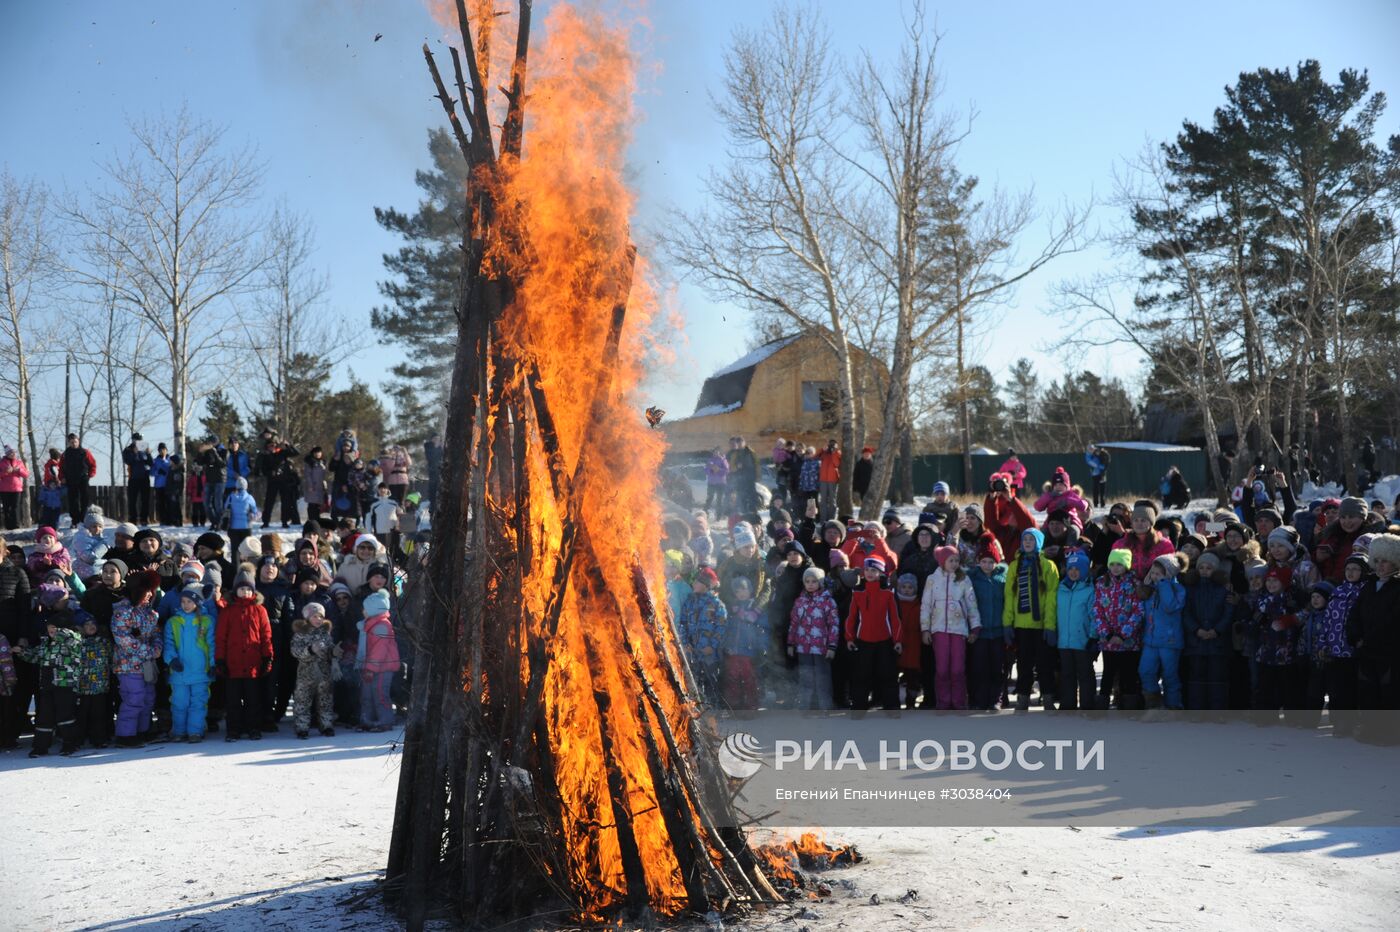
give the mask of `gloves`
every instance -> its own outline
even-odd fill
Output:
[[[1044,639],[1046,644],[1051,647],[1057,647],[1058,645],[1056,629],[1044,629]]]
[[[177,657],[169,663],[169,668],[175,672],[182,672],[184,668],[182,660]]]
[[[261,661],[260,670],[261,675],[265,677],[271,674],[273,666],[273,659],[270,657],[266,657]]]

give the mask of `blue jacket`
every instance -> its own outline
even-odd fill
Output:
[[[152,462],[150,472],[152,488],[161,489],[166,487],[171,468],[169,456],[158,456]]]
[[[241,449],[236,452],[227,451],[227,460],[225,484],[226,489],[235,488],[238,478],[248,478],[251,473],[251,467],[250,460],[246,451]]]
[[[158,619],[163,623],[180,611],[181,587],[177,586],[170,591],[165,593],[157,604],[157,611]],[[201,605],[201,611],[213,618],[217,618],[218,610],[217,603],[211,598],[204,599]]]
[[[1226,601],[1228,590],[1223,586],[1209,579],[1201,579],[1198,583],[1186,588],[1186,601],[1182,618],[1185,654],[1191,656],[1229,655],[1232,651],[1232,633],[1233,607]],[[1217,636],[1211,639],[1201,640],[1196,633],[1199,628],[1215,632]]]
[[[1097,477],[1101,475],[1106,471],[1106,467],[1099,458],[1091,453],[1085,453],[1085,460],[1089,468],[1091,477]]]
[[[1165,579],[1157,583],[1153,595],[1143,603],[1144,613],[1143,646],[1178,650],[1183,647],[1182,615],[1186,600],[1186,589],[1175,579]]]
[[[196,616],[178,612],[172,616],[165,625],[163,660],[167,665],[178,658],[184,668],[180,671],[170,670],[170,681],[172,685],[185,685],[206,683],[213,679],[210,672],[215,660],[215,621],[201,610]]]
[[[1057,619],[1057,645],[1059,649],[1085,650],[1097,647],[1096,625],[1092,611],[1095,593],[1093,583],[1085,579],[1073,583],[1066,579],[1059,586],[1056,603]]]
[[[123,461],[129,469],[129,479],[134,480],[145,479],[149,477],[153,460],[149,451],[138,451],[131,445],[122,450]]]
[[[224,504],[225,510],[229,511],[229,530],[248,530],[257,512],[256,501],[249,492],[236,490],[229,494]]]
[[[1000,636],[1004,633],[1003,616],[1005,597],[1006,565],[998,564],[990,577],[982,572],[980,566],[974,565],[966,572],[972,583],[982,625],[980,637]]]

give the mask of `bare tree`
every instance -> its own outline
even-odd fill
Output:
[[[239,343],[234,300],[256,288],[268,256],[249,209],[258,194],[262,171],[250,149],[224,151],[222,130],[194,118],[186,107],[172,117],[132,123],[134,148],[105,165],[108,187],[90,191],[86,203],[72,202],[64,209],[86,262],[72,271],[80,282],[115,293],[118,307],[134,316],[153,337],[165,371],[133,371],[169,406],[174,450],[185,458],[187,423],[196,404],[220,377],[212,358]]]
[[[4,301],[0,317],[0,390],[13,401],[15,445],[22,452],[26,443],[32,481],[40,482],[41,470],[34,425],[34,405],[35,361],[49,343],[52,328],[37,318],[42,303],[56,283],[58,269],[49,238],[49,210],[47,190],[35,182],[20,182],[6,170],[0,172],[0,300]],[[21,522],[29,522],[29,496],[21,496]]]
[[[860,264],[851,260],[858,247],[840,217],[850,189],[851,166],[831,145],[841,126],[837,85],[829,79],[836,59],[828,33],[815,14],[780,6],[761,32],[737,31],[725,56],[723,94],[714,102],[734,154],[725,171],[712,171],[706,184],[711,206],[678,217],[660,241],[682,272],[702,284],[712,295],[746,306],[759,317],[781,320],[786,329],[815,334],[827,343],[838,364],[837,394],[841,445],[849,457],[857,444],[855,393],[850,326],[859,306],[853,281]],[[845,513],[851,506],[851,469],[843,470],[837,508]]]

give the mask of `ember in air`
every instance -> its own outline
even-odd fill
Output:
[[[872,770],[969,771],[973,770],[1004,771],[1014,766],[1025,771],[1054,770],[1105,770],[1105,742],[1101,738],[1091,742],[1075,739],[1026,740],[1013,745],[997,738],[981,743],[963,739],[949,741],[946,747],[938,740],[906,741],[880,741],[878,756],[869,761],[854,740],[841,741],[781,740],[774,743],[774,769],[839,771],[848,769],[863,771]]]

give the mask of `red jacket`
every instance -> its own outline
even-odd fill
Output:
[[[866,557],[879,557],[884,560],[886,574],[894,574],[898,565],[898,557],[883,538],[876,538],[863,531],[848,538],[838,548],[848,557],[851,567],[858,572],[862,569]],[[868,553],[861,543],[868,540],[873,546]]]
[[[902,630],[902,623],[895,594],[891,591],[866,581],[863,588],[853,591],[845,631],[847,640],[874,643],[899,640]]]
[[[221,604],[216,625],[216,661],[226,663],[229,678],[243,679],[260,677],[263,663],[273,658],[272,634],[269,619],[260,595],[250,599],[235,599]]]
[[[44,482],[62,484],[61,467],[61,460],[57,458],[50,458],[43,465]]]
[[[819,455],[819,473],[818,482],[839,482],[842,454],[840,450],[834,451],[823,450]]]
[[[87,474],[85,478],[90,479],[95,478],[97,470],[96,462],[90,450],[81,447],[86,462]],[[67,477],[64,467],[62,457],[59,462],[58,471],[58,478],[61,483],[66,483],[72,478],[82,478],[80,477]]]
[[[994,535],[1001,546],[1004,554],[1013,555],[1020,550],[1020,537],[1025,530],[1037,528],[1037,524],[1034,518],[1023,503],[1014,496],[1008,499],[996,494],[988,494],[984,501],[984,527]]]

